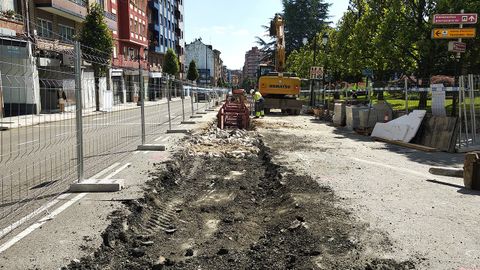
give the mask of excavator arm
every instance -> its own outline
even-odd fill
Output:
[[[270,29],[270,35],[276,37],[275,60],[276,71],[280,73],[285,71],[285,64],[286,52],[284,24],[284,20],[281,14],[276,14],[274,18],[271,22]]]

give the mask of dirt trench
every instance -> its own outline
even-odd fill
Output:
[[[331,189],[319,186],[311,177],[296,175],[283,167],[272,163],[271,152],[253,131],[248,135],[257,138],[258,154],[234,157],[189,154],[188,148],[177,154],[171,162],[156,165],[143,200],[127,202],[127,211],[117,211],[111,215],[112,223],[102,235],[104,241],[101,247],[90,256],[72,262],[62,269],[303,269],[415,269],[415,260],[399,262],[383,258],[380,250],[389,248],[388,238],[384,240],[377,256],[363,241],[369,237],[368,225],[359,223],[349,213],[334,204],[338,202]]]

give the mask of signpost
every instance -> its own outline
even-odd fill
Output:
[[[456,25],[461,24],[476,24],[478,20],[478,14],[474,14],[474,13],[469,14],[465,13],[466,14],[438,14],[434,15],[433,23],[439,25],[448,25],[452,24]]]
[[[448,45],[448,48],[450,52],[459,53],[465,53],[466,51],[467,46],[466,43],[453,41],[450,41]]]
[[[311,66],[310,74],[310,78],[313,79],[318,79],[322,77],[323,77],[323,67],[319,67],[316,66],[312,67]]]
[[[473,25],[478,23],[478,14],[472,13],[467,13],[462,9],[460,14],[436,14],[433,18],[433,24],[438,25],[457,25],[460,27],[452,29],[442,28],[432,29],[432,39],[458,39],[457,42],[451,40],[448,45],[448,51],[456,53],[455,70],[455,78],[459,77],[459,68],[461,57],[461,53],[465,53],[467,48],[466,44],[462,42],[465,39],[471,39],[476,37],[476,28],[464,28],[464,25]],[[453,100],[452,115],[455,115],[458,95],[454,95]]]
[[[475,38],[476,36],[476,28],[460,28],[452,29],[440,28],[436,28],[432,30],[432,37],[435,39],[449,39],[468,38]]]
[[[372,78],[373,76],[373,70],[369,69],[366,69],[362,70],[362,75],[367,77]]]

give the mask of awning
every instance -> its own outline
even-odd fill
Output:
[[[160,72],[150,72],[149,75],[150,78],[162,78],[162,73]]]
[[[121,69],[111,69],[111,76],[123,76],[123,70]]]

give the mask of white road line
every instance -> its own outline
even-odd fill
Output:
[[[151,152],[149,151],[146,151],[142,153],[147,154]]]
[[[115,163],[113,164],[107,168],[96,174],[97,175],[92,176],[92,179],[96,179],[101,177],[101,176],[105,174],[109,171],[113,169],[119,165],[121,164],[119,163]]]
[[[164,137],[164,138],[160,141],[165,142],[169,139],[168,137]]]
[[[64,133],[56,135],[55,137],[59,137],[71,134],[70,132],[66,132],[68,133]]]
[[[24,223],[28,221],[37,215],[45,211],[62,200],[63,200],[70,195],[67,192],[66,194],[62,194],[59,196],[54,200],[42,206],[26,216],[21,219],[20,220],[13,223],[0,231],[0,239]]]
[[[30,141],[18,144],[18,146],[29,144],[39,141],[37,140],[32,140],[34,141]]]
[[[109,175],[105,177],[105,179],[109,179],[117,174],[131,165],[131,163],[128,163],[119,168],[115,171]]]
[[[54,218],[70,206],[88,194],[86,193],[81,193],[61,206],[45,217],[41,219],[36,223],[32,225],[11,239],[11,240],[0,246],[0,254],[27,236],[35,230],[43,225],[48,221]]]
[[[54,218],[69,207],[87,195],[87,193],[81,193],[69,200],[51,213],[38,221],[38,222],[30,226],[24,230],[14,237],[9,241],[0,246],[0,254],[18,242],[43,225],[48,221]],[[38,213],[42,212],[72,194],[70,193],[66,193],[61,195],[53,201],[38,209],[33,213],[27,216],[30,219],[34,217]],[[119,162],[112,165],[93,176],[93,178],[97,178],[119,165]],[[124,169],[131,165],[128,163],[118,169],[109,175],[104,178],[108,179],[117,174]],[[22,224],[20,223],[19,224],[13,223],[17,226],[14,228],[10,228],[10,231],[6,232],[7,229],[2,230],[3,234],[5,230],[6,234]],[[22,223],[26,222],[28,220],[24,218]]]
[[[133,155],[136,155],[140,153],[140,151],[134,151]]]
[[[154,140],[156,142],[160,140],[163,140],[161,139],[165,137],[162,136],[157,138]]]
[[[348,158],[355,161],[368,164],[382,167],[393,170],[398,172],[405,173],[405,172],[414,175],[427,178],[430,179],[434,176],[433,175],[425,173],[422,173],[417,171],[404,168],[401,168],[397,166],[388,165],[383,163],[373,161],[365,160],[360,159],[351,157],[346,157]]]

